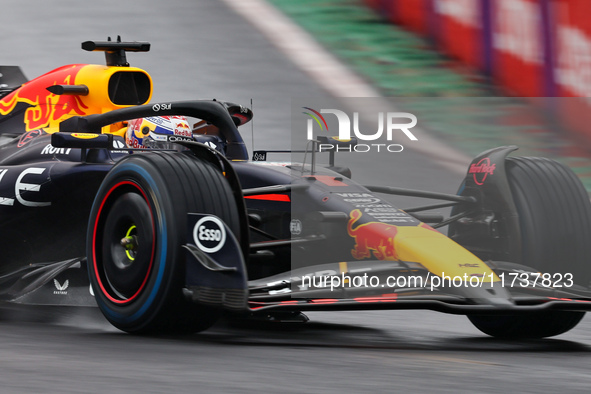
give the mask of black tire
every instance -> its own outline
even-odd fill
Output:
[[[588,194],[577,176],[567,167],[549,158],[507,158],[506,169],[509,183],[519,217],[519,223],[522,236],[522,253],[521,260],[524,264],[537,269],[542,273],[572,274],[575,284],[587,287],[591,278],[591,206]],[[478,329],[491,336],[507,338],[539,338],[559,335],[575,327],[584,316],[584,312],[547,311],[539,314],[533,314],[498,316],[468,316],[470,320]]]
[[[481,316],[472,315],[468,317],[474,326],[484,333],[494,337],[508,339],[534,339],[551,337],[565,333],[575,327],[586,314],[583,312],[545,311],[547,312],[533,314],[521,315]]]
[[[208,213],[219,217],[229,226],[238,238],[240,233],[238,210],[229,185],[222,173],[211,164],[184,153],[151,152],[146,154],[135,154],[117,163],[107,175],[99,189],[91,211],[87,240],[87,251],[90,280],[99,307],[109,322],[119,329],[132,333],[187,333],[200,331],[209,328],[217,319],[219,314],[217,310],[188,302],[182,295],[185,267],[185,253],[181,246],[185,241],[187,229],[187,213]],[[131,243],[128,250],[121,243],[122,238],[128,238]]]
[[[585,312],[557,311],[546,311],[541,313],[518,315],[482,316],[472,315],[468,317],[475,327],[484,333],[494,337],[508,339],[535,339],[555,336],[567,332],[576,326],[584,316]]]
[[[544,273],[572,273],[575,283],[587,287],[591,278],[591,205],[588,193],[576,175],[567,167],[550,159],[540,158],[508,158],[506,164],[508,179],[519,216],[522,238],[522,260],[525,265],[531,265]]]

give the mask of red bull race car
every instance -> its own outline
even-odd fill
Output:
[[[361,185],[352,180],[349,169],[334,166],[333,152],[329,166],[320,166],[312,154],[302,163],[268,162],[264,151],[254,152],[251,160],[237,128],[253,118],[250,108],[214,100],[150,103],[153,83],[148,72],[128,65],[125,52],[150,50],[147,42],[84,41],[82,49],[106,52],[106,65],[70,64],[27,82],[18,67],[0,66],[0,296],[3,302],[17,304],[97,306],[112,325],[130,333],[195,332],[209,328],[223,313],[246,318],[300,319],[305,311],[400,309],[423,309],[466,315],[479,330],[496,337],[535,338],[559,335],[573,328],[591,308],[590,274],[591,250],[591,203],[577,176],[564,165],[542,158],[508,157],[515,147],[501,147],[484,152],[472,161],[456,195],[405,189],[400,187]],[[386,194],[442,200],[438,203],[399,210],[386,200]],[[355,144],[327,137],[318,137],[309,153],[315,153],[318,143]],[[451,207],[449,218],[428,212]],[[447,226],[447,235],[437,231]]]

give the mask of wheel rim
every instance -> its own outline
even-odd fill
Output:
[[[154,217],[147,195],[139,185],[130,181],[124,181],[113,186],[105,196],[97,213],[93,235],[93,260],[95,277],[102,294],[113,303],[123,305],[133,302],[144,290],[152,272],[156,240]]]

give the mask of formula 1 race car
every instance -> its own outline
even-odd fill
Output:
[[[590,308],[591,206],[586,190],[573,172],[557,162],[540,158],[507,157],[517,147],[501,147],[484,152],[473,160],[456,196],[384,186],[363,186],[350,179],[350,170],[334,165],[334,149],[328,167],[319,166],[313,153],[311,163],[265,162],[267,152],[255,152],[252,162],[237,128],[252,119],[251,109],[230,103],[208,100],[148,104],[153,91],[150,74],[127,63],[126,51],[149,51],[148,42],[86,41],[82,49],[106,52],[107,66],[78,64],[61,67],[28,82],[17,67],[0,66],[0,298],[5,302],[20,304],[97,306],[116,328],[132,333],[195,332],[209,328],[223,312],[242,317],[298,318],[305,311],[396,309],[424,309],[466,315],[479,330],[496,337],[535,338],[557,335],[572,329]],[[384,194],[443,200],[444,202],[401,210],[383,198]],[[340,146],[356,142],[323,137],[311,142],[310,154],[317,151],[318,141]],[[167,134],[158,134],[143,121],[173,123]],[[451,214],[446,218],[428,211],[451,207]],[[448,225],[447,236],[436,229]],[[150,139],[154,145],[137,142],[142,138]],[[184,119],[195,120],[189,129]]]

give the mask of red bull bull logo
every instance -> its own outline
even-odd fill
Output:
[[[174,126],[174,135],[177,136],[189,137],[190,139],[192,136],[192,130],[189,125],[186,118],[183,116],[172,116],[171,119],[172,123]]]
[[[357,241],[355,246],[351,253],[354,258],[359,260],[361,259],[370,258],[372,253],[377,260],[398,260],[398,255],[395,249],[394,240],[398,232],[398,228],[396,226],[380,222],[371,222],[359,225],[353,229],[354,224],[360,219],[362,215],[360,209],[355,209],[350,214],[350,219],[348,223],[348,234]]]
[[[188,137],[192,137],[192,131],[189,126],[186,122],[176,122],[175,125],[174,135]]]
[[[0,102],[0,115],[7,115],[12,112],[19,103],[24,103],[29,105],[24,114],[24,120],[26,131],[30,131],[48,127],[52,122],[56,122],[64,119],[68,115],[85,115],[85,109],[89,108],[83,103],[80,96],[70,95],[56,95],[48,91],[46,88],[53,85],[74,85],[76,76],[80,70],[85,65],[72,65],[62,67],[28,82],[21,87],[5,97]]]

